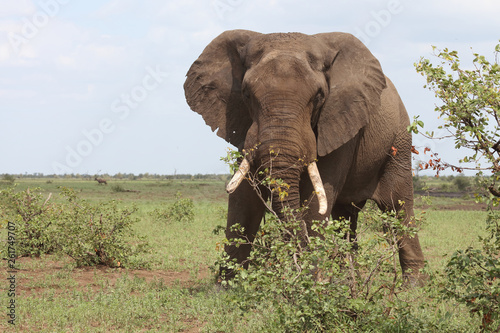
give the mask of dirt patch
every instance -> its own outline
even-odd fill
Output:
[[[49,256],[43,259],[26,257],[15,260],[21,268],[16,272],[16,294],[21,297],[25,297],[42,293],[48,290],[53,290],[56,294],[65,292],[69,288],[72,290],[86,290],[89,288],[96,291],[103,288],[104,286],[114,287],[118,279],[124,276],[135,277],[144,279],[147,284],[156,281],[161,282],[167,286],[179,285],[185,288],[193,287],[198,284],[196,281],[202,280],[210,275],[208,267],[199,267],[198,272],[195,277],[190,271],[186,270],[180,272],[160,270],[139,270],[119,268],[112,268],[101,266],[69,269],[65,266],[69,264],[63,260],[53,260]],[[3,270],[5,280],[8,276],[8,269]]]

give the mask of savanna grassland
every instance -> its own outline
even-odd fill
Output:
[[[136,205],[134,232],[145,239],[151,247],[139,258],[148,264],[142,268],[110,267],[103,266],[77,267],[70,257],[57,253],[39,256],[16,258],[17,267],[15,289],[16,320],[14,325],[8,324],[7,307],[11,298],[7,296],[9,287],[7,261],[3,260],[3,274],[0,297],[1,311],[0,331],[37,332],[144,332],[148,331],[169,332],[278,332],[283,331],[270,318],[271,309],[262,306],[246,312],[230,302],[229,291],[220,291],[215,285],[215,274],[212,268],[219,255],[224,234],[212,232],[219,226],[225,225],[227,195],[224,188],[225,179],[200,180],[196,179],[172,180],[164,179],[108,180],[108,185],[98,185],[96,181],[88,179],[44,178],[16,178],[16,191],[39,188],[43,198],[52,193],[51,200],[57,203],[62,186],[74,189],[78,197],[93,202],[115,200],[121,208]],[[442,270],[452,252],[478,243],[478,236],[484,233],[485,209],[469,197],[422,197],[418,195],[416,199],[416,212],[425,218],[419,236],[430,271]],[[414,309],[412,313],[428,320],[449,321],[439,325],[451,332],[478,331],[480,319],[470,318],[466,309],[450,301],[437,301],[435,295],[423,288],[407,289],[399,295]],[[184,198],[191,198],[194,205],[194,217],[187,221],[157,220],[152,213],[156,209],[167,206],[179,199],[178,192]],[[9,184],[2,184],[0,190],[6,188]],[[4,230],[7,221],[1,221]],[[2,248],[2,258],[7,256]]]

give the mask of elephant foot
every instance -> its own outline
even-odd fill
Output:
[[[422,269],[408,269],[410,270],[405,270],[403,273],[403,282],[405,286],[412,287],[422,287],[426,285],[429,280],[429,276],[426,273],[422,272]]]
[[[228,290],[229,288],[229,284],[225,283],[223,283],[223,281],[218,278],[217,277],[214,287],[215,292],[219,293],[220,292],[224,292]]]
[[[404,276],[404,285],[412,288],[415,287],[424,287],[427,283],[429,279],[429,278],[426,274],[422,274],[416,275],[412,275]]]
[[[221,267],[218,274],[215,277],[215,282],[216,288],[219,292],[220,291],[226,290],[230,288],[230,284],[229,282],[234,279],[235,275],[234,271],[233,270],[222,267]]]

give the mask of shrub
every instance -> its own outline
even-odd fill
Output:
[[[116,201],[110,201],[97,204],[91,204],[84,200],[78,198],[72,189],[62,188],[61,195],[66,199],[67,203],[64,211],[61,215],[59,225],[58,242],[63,252],[75,260],[77,266],[105,265],[110,267],[125,266],[141,266],[146,264],[136,257],[146,252],[147,244],[143,238],[134,235],[132,225],[138,221],[131,215],[136,212],[138,208],[118,208]]]
[[[5,217],[6,221],[13,223],[15,225],[16,241],[16,255],[22,257],[31,255],[38,256],[45,253],[50,253],[56,250],[58,246],[54,240],[54,236],[57,231],[57,220],[61,211],[59,206],[50,202],[51,194],[45,199],[40,192],[40,188],[30,189],[23,191],[15,192],[15,188],[10,188],[5,190],[0,191],[0,214]]]
[[[302,223],[294,220],[286,225],[273,216],[263,224],[257,235],[248,261],[249,265],[247,270],[223,256],[217,264],[235,272],[235,279],[220,283],[231,287],[233,292],[227,294],[231,302],[245,310],[255,309],[260,304],[269,304],[270,312],[276,325],[286,332],[367,330],[401,314],[405,310],[408,314],[407,304],[397,298],[402,286],[397,258],[397,238],[403,233],[414,233],[414,229],[403,226],[394,214],[378,213],[386,228],[386,232],[366,239],[357,239],[359,246],[358,251],[353,250],[353,242],[349,240],[350,226],[348,221],[336,221],[324,223],[315,222],[313,228],[317,235],[310,235],[307,245],[299,236]],[[242,245],[248,241],[240,239],[227,240]]]
[[[194,204],[192,199],[188,198],[182,198],[182,194],[180,192],[176,192],[176,201],[172,204],[165,208],[161,208],[153,210],[150,215],[157,220],[170,222],[174,221],[183,222],[192,222],[194,218]]]
[[[9,174],[5,174],[2,176],[2,180],[9,185],[14,185],[16,177],[13,175]]]
[[[421,191],[427,189],[427,186],[425,182],[422,178],[423,177],[413,176],[413,187],[415,191]]]
[[[482,320],[482,329],[500,329],[500,211],[490,209],[488,213],[487,228],[488,233],[486,237],[479,237],[483,247],[479,249],[471,247],[464,250],[459,250],[454,253],[448,263],[444,273],[447,278],[441,290],[445,298],[454,300],[464,304],[468,307],[472,316],[479,316]]]
[[[469,189],[471,185],[471,181],[468,177],[462,176],[458,177],[455,177],[453,180],[454,185],[455,184],[459,191],[465,191]]]
[[[134,257],[145,252],[147,245],[141,238],[134,236],[131,226],[137,221],[130,216],[138,209],[132,208],[119,209],[115,201],[106,202],[95,205],[78,198],[72,189],[62,188],[61,194],[65,199],[66,203],[49,203],[51,195],[45,198],[40,194],[38,189],[16,192],[12,189],[0,191],[0,213],[10,222],[15,225],[16,241],[16,256],[37,255],[61,252],[73,258],[78,266],[104,265],[111,266],[138,266],[146,265]]]
[[[281,215],[274,212],[271,204],[263,201],[270,213],[256,235],[254,242],[242,238],[226,239],[223,243],[238,246],[251,245],[251,254],[244,263],[240,264],[223,253],[215,265],[223,276],[219,278],[220,284],[230,290],[226,297],[244,312],[255,311],[268,313],[270,330],[289,332],[316,332],[320,331],[337,332],[373,331],[374,327],[387,331],[414,331],[415,324],[424,329],[437,326],[412,315],[407,302],[398,297],[404,286],[398,260],[398,240],[404,235],[411,237],[415,235],[417,228],[402,224],[403,217],[394,212],[382,213],[372,203],[359,215],[366,225],[358,230],[357,237],[351,233],[349,220],[313,222],[312,233],[304,237],[301,229],[304,224],[298,217],[304,212],[287,209]],[[273,168],[267,168],[256,176],[246,178],[259,194],[264,186],[270,192],[277,190],[286,198],[289,186],[280,179],[273,179]],[[225,161],[231,164],[233,171],[238,154],[229,152]],[[241,227],[236,224],[233,231],[243,235]],[[363,234],[369,229],[376,229],[368,236]],[[415,225],[420,225],[422,219],[417,219]],[[232,279],[224,279],[224,274],[228,274]],[[218,226],[213,232],[220,231]]]
[[[112,187],[112,191],[115,192],[126,192],[125,188],[122,188],[124,187],[118,184],[117,185],[113,185]]]

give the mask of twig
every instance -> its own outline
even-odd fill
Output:
[[[47,198],[43,204],[42,207],[45,206],[50,199],[52,195],[52,193],[49,193],[49,194]]]

